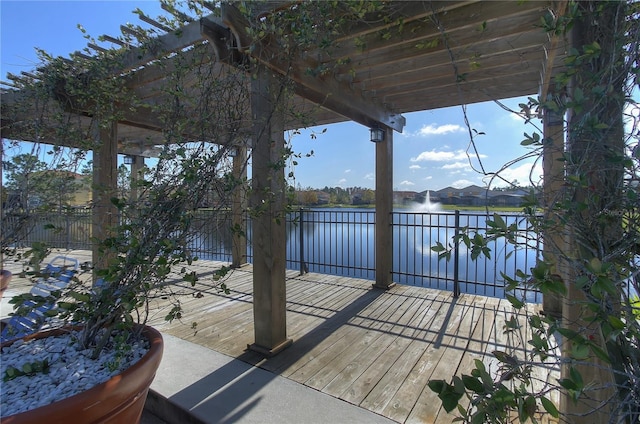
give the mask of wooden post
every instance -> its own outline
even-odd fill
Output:
[[[281,86],[278,78],[265,68],[260,68],[256,76],[251,83],[251,104],[254,123],[254,143],[252,157],[252,190],[250,202],[252,216],[254,312],[255,343],[248,348],[268,356],[273,356],[291,344],[292,340],[286,338],[286,289],[285,278],[286,264],[285,181],[282,157],[284,153],[284,127],[281,106],[277,103]]]
[[[575,344],[568,338],[563,339],[562,352],[566,360],[562,363],[561,373],[563,378],[571,378],[571,367],[580,373],[586,392],[576,402],[566,390],[561,391],[560,411],[568,422],[610,423],[625,421],[614,414],[621,401],[617,378],[622,378],[622,384],[630,384],[624,378],[624,360],[618,348],[603,334],[600,322],[591,318],[597,315],[591,308],[597,302],[587,297],[588,287],[578,286],[579,278],[589,274],[584,265],[594,258],[612,263],[616,261],[623,226],[621,208],[623,200],[622,191],[624,175],[624,163],[618,159],[624,156],[625,144],[624,140],[623,109],[625,100],[623,71],[625,50],[620,41],[626,14],[626,2],[577,2],[581,18],[576,20],[572,29],[572,47],[579,52],[585,51],[584,47],[597,43],[606,54],[577,62],[568,97],[583,99],[575,109],[569,111],[567,152],[568,156],[567,175],[580,183],[567,182],[572,191],[572,203],[582,206],[567,216],[570,244],[566,256],[573,259],[563,306],[563,326],[578,333],[609,354],[612,362],[608,363],[593,354],[579,361],[570,359]],[[603,296],[598,305],[614,316],[619,315],[619,299],[614,296]],[[601,75],[607,75],[606,94],[599,96],[592,93],[595,84],[603,84]],[[605,128],[593,129],[593,122],[603,123]]]
[[[93,200],[92,223],[92,236],[99,240],[103,240],[111,235],[111,230],[118,221],[118,213],[110,198],[115,196],[117,185],[117,123],[111,123],[108,128],[96,128],[94,133],[96,138],[93,154],[93,183],[92,194]],[[92,259],[95,268],[104,268],[108,265],[110,256],[98,250],[98,246],[94,242],[92,252]]]
[[[561,201],[564,193],[564,164],[562,160],[564,152],[564,116],[545,109],[543,120],[543,202],[549,222],[553,221],[555,225],[543,234],[543,257],[554,264],[554,273],[560,275],[563,281],[567,281],[566,275],[563,271],[559,262],[560,258],[559,252],[566,251],[566,234],[562,226],[560,218],[553,210],[556,202]],[[558,318],[562,315],[562,300],[558,295],[546,294],[543,299],[543,310],[545,314]]]
[[[385,136],[383,141],[376,144],[376,189],[375,193],[376,209],[375,237],[376,255],[375,262],[376,266],[375,275],[376,281],[373,287],[384,289],[388,289],[394,285],[392,281],[393,248],[392,225],[393,197],[393,130],[385,127]]]
[[[232,226],[233,230],[232,239],[232,267],[237,268],[247,263],[247,240],[246,236],[247,230],[247,225],[245,217],[247,206],[246,192],[244,185],[237,185],[232,192]],[[233,167],[232,171],[235,181],[245,181],[247,176],[247,169],[246,165],[247,157],[247,149],[243,146],[239,146],[233,159]]]
[[[138,199],[138,187],[140,176],[141,171],[144,166],[144,156],[133,156],[134,160],[131,165],[130,180],[130,195],[129,197],[131,202],[136,202]]]

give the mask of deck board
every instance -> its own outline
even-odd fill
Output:
[[[372,281],[319,274],[299,275],[298,271],[287,271],[287,331],[294,344],[271,359],[246,349],[254,341],[253,314],[253,278],[251,264],[230,272],[225,281],[230,291],[227,295],[219,291],[207,275],[193,287],[185,284],[175,284],[172,289],[184,295],[179,298],[184,311],[182,319],[167,323],[164,318],[170,307],[168,300],[156,299],[152,302],[149,323],[165,333],[193,342],[265,369],[328,394],[368,409],[401,423],[449,423],[456,417],[442,410],[440,399],[426,386],[430,379],[451,380],[452,376],[470,372],[476,359],[480,359],[494,371],[498,365],[490,353],[495,349],[504,350],[512,336],[504,333],[504,322],[514,312],[507,301],[464,293],[457,300],[448,292],[417,287],[398,285],[387,291],[372,288]],[[209,275],[223,264],[197,261],[197,270]],[[542,367],[534,374],[542,380],[558,378],[557,370]],[[197,322],[196,330],[192,328],[192,322]],[[557,393],[551,399],[557,403]]]
[[[441,379],[449,381],[456,372],[467,347],[467,340],[473,333],[477,325],[478,316],[484,304],[483,299],[475,296],[462,295],[457,301],[448,305],[444,322],[434,342],[428,351],[431,355],[430,363],[435,364],[428,379]],[[430,423],[435,422],[441,406],[435,393],[425,386],[411,411],[406,419],[407,423]]]

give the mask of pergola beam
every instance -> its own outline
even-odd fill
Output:
[[[338,81],[331,76],[315,76],[307,74],[307,69],[313,69],[317,65],[309,61],[301,64],[292,65],[278,59],[280,54],[268,42],[251,46],[251,39],[246,30],[251,25],[234,5],[224,4],[222,8],[222,17],[224,24],[228,26],[236,39],[238,49],[246,53],[263,65],[282,75],[286,76],[296,83],[296,93],[329,109],[353,121],[368,127],[373,127],[379,123],[389,127],[399,132],[403,130],[405,123],[404,117],[387,109],[378,99],[364,97],[349,85]]]

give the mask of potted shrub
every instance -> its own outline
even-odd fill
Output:
[[[168,57],[159,55],[150,67],[161,71],[169,83],[160,88],[163,101],[152,107],[142,107],[132,82],[142,70],[122,71],[130,51],[126,47],[100,53],[97,59],[74,55],[72,60],[51,57],[40,51],[43,63],[34,79],[19,80],[16,91],[3,94],[2,112],[14,140],[29,140],[48,149],[44,181],[58,172],[76,172],[83,167],[94,167],[94,173],[104,172],[96,156],[104,154],[105,139],[98,135],[115,126],[127,113],[142,109],[163,124],[155,136],[157,141],[153,162],[140,169],[122,193],[94,177],[92,207],[94,214],[108,218],[93,227],[92,240],[95,262],[92,267],[77,274],[67,286],[44,297],[29,293],[12,299],[18,313],[26,313],[25,306],[28,302],[32,309],[50,301],[55,305],[47,312],[50,327],[55,330],[3,345],[3,403],[13,384],[28,379],[31,385],[39,378],[59,378],[54,362],[62,362],[60,351],[37,358],[24,357],[16,364],[8,360],[12,350],[42,339],[49,347],[53,336],[71,337],[71,351],[81,350],[117,376],[89,390],[26,412],[15,413],[3,406],[2,422],[134,422],[139,419],[146,394],[162,354],[162,338],[158,332],[146,326],[151,301],[159,298],[170,299],[171,305],[165,317],[169,320],[181,317],[179,293],[172,283],[179,279],[195,285],[199,277],[189,266],[199,258],[191,251],[201,222],[198,212],[205,205],[210,219],[229,213],[230,192],[244,188],[243,168],[232,173],[230,153],[248,138],[242,127],[245,123],[247,79],[244,72],[221,74],[202,71],[198,66],[210,57],[211,51],[204,46],[195,46],[188,55]],[[26,263],[23,275],[36,279],[47,278],[39,265],[48,251],[45,245],[32,246],[26,253],[16,248],[34,222],[34,208],[30,205],[17,205],[21,218],[19,222],[3,221],[2,252]],[[137,27],[139,53],[152,48],[153,40],[143,29]],[[3,163],[10,161],[12,149],[22,142],[3,139]],[[229,269],[214,269],[212,280],[223,290],[227,290],[221,279]],[[200,96],[192,97],[186,92],[194,86],[201,90]],[[36,205],[40,211],[56,206],[45,203]],[[32,386],[28,391],[29,398],[40,398]],[[120,370],[120,365],[138,360],[131,368]],[[45,225],[52,231],[59,229],[55,223]],[[139,345],[146,353],[137,360]],[[122,40],[133,43],[127,32]],[[182,23],[164,22],[178,28]],[[114,402],[105,401],[108,392]],[[86,400],[93,395],[100,400]]]
[[[165,2],[162,6],[177,18],[160,18],[157,26],[167,32],[162,40],[143,28],[128,25],[115,47],[108,50],[87,48],[84,53],[71,54],[71,59],[55,58],[40,50],[43,65],[32,75],[15,78],[16,90],[2,94],[3,129],[15,140],[27,140],[47,147],[47,171],[82,173],[83,168],[93,168],[91,207],[94,221],[91,230],[94,258],[93,268],[56,294],[54,313],[59,326],[80,325],[74,342],[97,358],[104,358],[113,347],[117,355],[110,362],[115,368],[144,332],[151,301],[165,297],[172,302],[165,319],[181,319],[179,293],[171,282],[180,279],[194,285],[200,277],[190,266],[198,259],[194,251],[202,219],[199,214],[206,210],[209,229],[212,222],[228,222],[229,209],[246,211],[253,217],[266,213],[279,225],[282,218],[284,167],[297,156],[281,138],[276,143],[268,137],[293,122],[313,124],[305,115],[307,109],[292,101],[295,91],[288,76],[270,76],[268,89],[253,90],[254,77],[261,69],[249,55],[243,56],[228,37],[218,37],[214,43],[195,43],[182,50],[186,13],[175,10],[175,2]],[[254,17],[246,37],[265,42],[265,33],[275,32],[279,38],[278,59],[285,63],[291,55],[301,55],[318,43],[324,31],[317,29],[317,19],[304,19],[306,6],[317,16],[324,14],[325,4],[310,4],[263,18],[264,5],[251,3],[240,6],[241,13]],[[260,166],[274,171],[268,176],[279,181],[253,181],[252,208],[244,206],[248,188],[246,175],[247,147],[261,147]],[[7,233],[3,227],[2,249],[12,251],[31,224],[33,202],[22,202],[15,212],[21,218]],[[133,166],[123,185],[127,190],[116,190],[115,153],[136,155],[138,160],[153,151],[153,159],[142,166]],[[30,246],[27,274],[37,279],[42,275],[37,264],[44,256],[41,246]],[[249,113],[253,96],[268,91],[269,100],[260,102],[262,119],[254,121]],[[356,11],[326,25],[336,30],[348,19],[364,14],[370,6],[356,6]],[[50,365],[39,359],[17,373],[40,374]],[[47,202],[48,196],[39,195],[35,206],[64,208],[69,202]],[[222,278],[229,270],[223,267],[212,272],[214,284],[226,291]],[[284,31],[295,19],[309,23],[307,31]],[[238,239],[246,236],[236,214],[230,229]],[[190,11],[201,17],[206,11],[198,10],[198,2],[187,2]],[[18,143],[3,140],[3,158]],[[47,302],[27,295],[15,301]],[[43,180],[45,189],[54,178],[51,172]],[[231,67],[214,63],[217,56]],[[54,223],[47,225],[55,232],[58,226]],[[125,127],[125,134],[114,134]],[[61,193],[61,184],[53,191]],[[93,45],[97,40],[86,36]]]

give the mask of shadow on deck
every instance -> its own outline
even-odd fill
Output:
[[[494,350],[506,351],[518,334],[504,334],[505,322],[516,313],[507,301],[464,293],[456,300],[451,293],[417,287],[397,285],[387,292],[372,288],[372,281],[318,274],[299,275],[293,271],[287,273],[287,331],[294,344],[274,357],[268,359],[246,348],[253,342],[252,269],[250,265],[233,272],[226,283],[232,293],[224,296],[205,283],[191,290],[204,293],[205,297],[189,296],[182,302],[185,322],[162,322],[164,305],[157,305],[158,316],[151,323],[164,332],[208,348],[289,379],[398,422],[450,422],[455,417],[442,410],[439,398],[426,386],[430,379],[450,380],[452,376],[470,372],[476,359],[483,360],[494,372],[499,365],[491,355]],[[553,370],[540,368],[537,372],[541,384],[557,375]],[[192,330],[192,321],[197,323],[197,331]],[[526,328],[522,328],[520,336],[526,336]]]
[[[476,359],[481,359],[490,370],[495,371],[499,365],[490,352],[516,345],[516,338],[526,336],[527,330],[524,326],[519,333],[504,334],[505,322],[517,314],[506,300],[466,294],[455,299],[451,293],[418,287],[398,285],[387,291],[372,288],[372,281],[319,274],[300,275],[295,271],[287,272],[287,333],[294,343],[275,357],[265,358],[246,347],[254,342],[252,298],[252,269],[250,265],[233,271],[226,281],[231,294],[220,293],[209,278],[219,263],[199,261],[197,272],[204,276],[195,287],[181,284],[176,285],[184,317],[182,321],[165,322],[164,318],[171,306],[168,300],[157,299],[152,305],[149,323],[164,333],[240,360],[271,373],[243,387],[244,392],[235,390],[223,395],[226,414],[237,409],[253,395],[272,379],[283,377],[397,422],[415,423],[451,422],[454,417],[443,410],[439,398],[426,386],[430,379],[451,380],[452,376],[470,372]],[[250,370],[234,376],[234,368],[225,364],[205,375],[194,375],[185,390],[172,397],[174,401],[187,396],[194,405],[204,400],[224,384],[251,374]],[[541,367],[535,371],[541,385],[558,377],[558,370]],[[557,393],[551,397],[557,403]],[[20,293],[21,287],[12,287]]]

